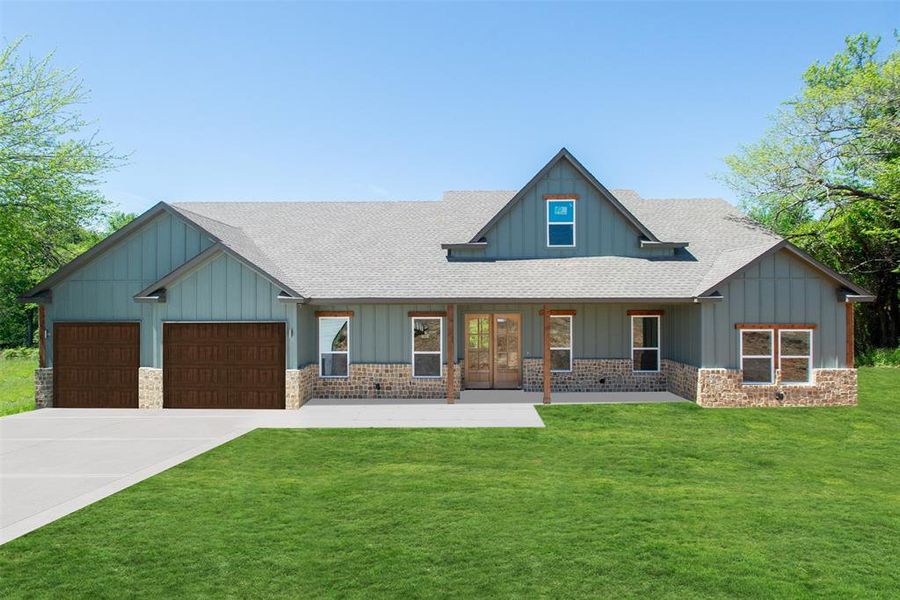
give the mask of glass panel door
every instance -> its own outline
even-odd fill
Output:
[[[465,319],[465,375],[466,387],[477,389],[490,388],[492,384],[491,362],[491,314],[466,314]]]
[[[521,386],[521,338],[520,315],[516,314],[496,314],[493,320],[495,336],[494,353],[493,388],[504,389],[517,388]]]

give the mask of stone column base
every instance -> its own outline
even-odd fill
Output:
[[[138,389],[139,409],[159,409],[163,407],[163,369],[147,367],[140,367],[138,375],[139,391]]]
[[[298,409],[308,401],[312,395],[312,388],[313,384],[310,374],[310,366],[299,369],[287,369],[285,373],[285,409]]]
[[[35,391],[35,409],[53,407],[53,368],[37,368],[34,373]]]

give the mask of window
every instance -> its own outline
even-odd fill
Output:
[[[810,375],[812,368],[812,330],[779,329],[779,366],[782,383],[809,383]]]
[[[547,247],[575,247],[575,199],[565,199],[563,200],[547,200]]]
[[[412,351],[413,377],[440,377],[442,373],[442,319],[438,317],[412,317]]]
[[[572,370],[572,316],[568,315],[562,315],[560,316],[550,316],[550,355],[551,371],[558,372],[568,372]]]
[[[774,380],[773,341],[773,329],[741,329],[740,336],[741,369],[743,374],[743,382],[750,384],[771,384]]]
[[[651,316],[631,316],[631,338],[633,370],[638,372],[645,371],[659,371],[659,315]]]
[[[349,373],[349,317],[319,317],[319,377],[347,377]]]

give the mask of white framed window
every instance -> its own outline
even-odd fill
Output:
[[[809,383],[812,370],[812,355],[813,333],[811,329],[779,329],[779,367],[782,384],[804,384]]]
[[[318,321],[319,329],[319,376],[325,378],[341,378],[349,376],[350,353],[349,333],[350,317],[319,317]]]
[[[572,371],[572,315],[552,315],[549,317],[550,323],[550,360],[552,372],[568,372]]]
[[[774,329],[740,329],[740,354],[743,383],[757,385],[772,384],[774,380]]]
[[[660,368],[660,315],[631,315],[631,348],[633,367],[634,372],[658,372]]]
[[[574,247],[576,222],[575,212],[576,206],[576,199],[546,199],[546,205],[547,217],[546,227],[547,247]]]
[[[442,341],[442,327],[443,319],[439,317],[411,317],[412,331],[412,373],[415,378],[440,378],[442,374],[443,352]]]

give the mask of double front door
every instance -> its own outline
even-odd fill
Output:
[[[493,314],[465,314],[465,387],[473,389],[512,389],[521,387],[521,318],[519,314]]]

